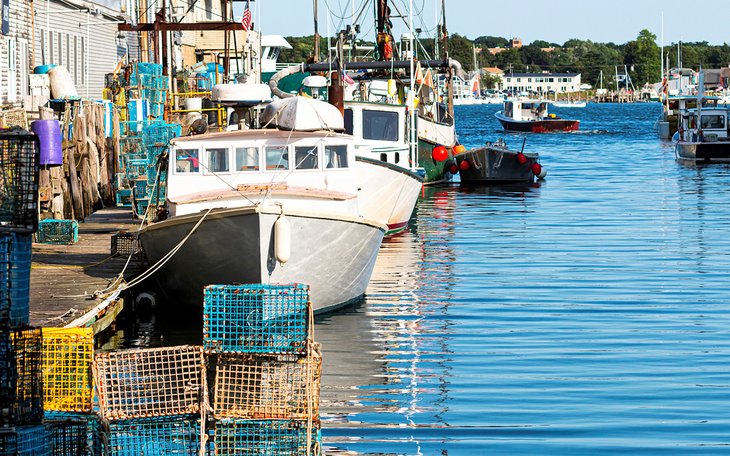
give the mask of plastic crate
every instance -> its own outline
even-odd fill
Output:
[[[219,354],[217,363],[214,390],[214,417],[219,418],[273,419],[318,419],[319,407],[322,359],[318,348],[313,348],[307,356],[286,355]]]
[[[214,441],[215,455],[242,455],[293,456],[309,455],[314,456],[321,454],[321,435],[319,421],[314,421],[310,427],[307,421],[295,420],[222,420],[215,422]]]
[[[17,379],[14,405],[11,418],[14,425],[32,425],[41,423],[44,415],[43,404],[43,375],[41,367],[42,359],[42,330],[38,328],[32,328],[12,332],[13,346]]]
[[[93,330],[89,328],[45,328],[43,332],[43,393],[44,409],[48,411],[69,412],[91,412],[92,406],[93,388],[91,370],[91,364],[93,360],[94,344]]]
[[[116,206],[119,207],[132,208],[132,190],[127,188],[123,188],[116,191]]]
[[[102,432],[101,423],[97,416],[88,414],[57,412],[46,412],[45,423],[51,433],[55,456],[99,456],[103,455],[102,444]]]
[[[39,152],[39,145],[37,137],[23,130],[10,130],[6,132],[0,132],[0,231],[12,231],[28,233],[36,231],[38,224],[37,210],[38,206]]]
[[[140,254],[141,250],[141,246],[138,238],[138,234],[134,232],[129,232],[124,231],[113,234],[111,238],[111,255],[126,256],[135,256]]]
[[[106,439],[108,456],[168,455],[198,455],[200,448],[200,437],[203,430],[201,421],[198,416],[189,415],[185,416],[126,420],[107,423]]]
[[[171,347],[122,351],[96,354],[93,366],[95,384],[98,395],[101,415],[107,420],[118,420],[199,413],[200,409],[201,394],[205,384],[203,375],[204,363],[201,347],[193,346]]]
[[[204,348],[209,351],[248,353],[305,353],[309,326],[309,287],[302,284],[280,285],[253,284],[251,285],[209,285],[204,290]]]
[[[30,282],[32,247],[32,234],[14,233],[0,233],[0,326],[6,326],[15,327],[27,325],[29,321]]]
[[[37,242],[48,244],[73,244],[78,242],[78,222],[74,220],[65,220],[48,219],[40,221],[37,236]]]

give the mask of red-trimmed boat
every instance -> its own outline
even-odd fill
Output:
[[[504,103],[503,110],[496,113],[495,115],[502,125],[505,131],[514,132],[526,132],[539,133],[561,131],[575,131],[579,129],[580,120],[575,120],[563,119],[553,114],[548,114],[548,102],[536,100],[509,100]]]

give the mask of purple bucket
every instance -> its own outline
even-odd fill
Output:
[[[31,130],[38,136],[40,147],[40,166],[57,166],[63,164],[63,160],[62,139],[58,120],[36,120],[31,125]]]

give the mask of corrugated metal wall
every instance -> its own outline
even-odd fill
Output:
[[[112,72],[118,61],[126,52],[126,40],[120,40],[121,47],[117,43],[117,24],[106,16],[92,14],[65,4],[51,1],[49,5],[50,15],[46,10],[44,3],[37,3],[35,65],[52,64],[66,65],[75,83],[80,97],[101,98],[105,74]]]

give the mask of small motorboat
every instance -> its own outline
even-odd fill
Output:
[[[528,132],[537,133],[561,131],[575,131],[579,129],[580,120],[575,120],[563,119],[553,114],[548,114],[548,102],[539,100],[509,100],[505,101],[503,110],[496,113],[495,115],[502,125],[505,131],[514,132]]]
[[[730,125],[728,117],[728,108],[718,106],[710,107],[703,107],[700,101],[697,108],[683,111],[680,119],[679,130],[676,134],[675,152],[676,160],[699,163],[706,163],[717,162],[726,163],[730,162]]]
[[[482,147],[465,151],[455,156],[462,183],[468,183],[492,185],[502,184],[533,183],[535,178],[542,179],[547,175],[546,171],[539,162],[539,154],[520,151],[510,150],[502,139],[501,139],[494,143],[487,143]]]

